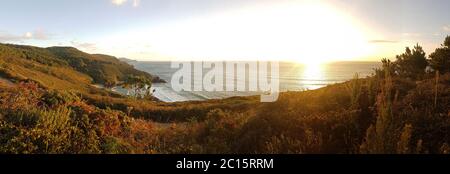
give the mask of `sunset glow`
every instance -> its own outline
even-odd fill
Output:
[[[450,5],[450,0],[181,0],[39,0],[2,0],[0,7],[0,155],[5,154],[4,162],[15,163],[32,169],[43,168],[58,161],[70,165],[78,160],[88,164],[76,164],[68,170],[85,166],[116,170],[122,168],[126,171],[137,169],[183,173],[187,171],[200,172],[269,170],[287,170],[301,173],[305,167],[317,172],[323,168],[345,168],[346,172],[358,166],[368,169],[397,166],[403,170],[423,164],[432,158],[418,158],[407,154],[450,154]],[[27,158],[27,154],[100,154],[94,160],[77,157],[44,157],[39,165],[40,157]],[[341,165],[328,158],[326,154],[349,154],[332,159],[346,163]],[[364,155],[381,154],[363,161]],[[404,160],[409,165],[399,165],[396,160]],[[128,154],[125,159],[113,154]],[[131,162],[131,167],[123,166],[125,161]]]
[[[375,1],[303,0],[226,0],[220,1],[186,0],[116,0],[88,1],[82,4],[75,1],[54,4],[52,0],[32,5],[23,0],[17,3],[9,2],[3,3],[1,12],[4,17],[0,30],[0,42],[5,43],[34,45],[43,47],[56,46],[72,46],[89,53],[100,53],[137,60],[154,61],[181,59],[186,60],[275,60],[290,61],[313,65],[326,62],[343,61],[377,61],[382,58],[395,58],[396,54],[403,52],[406,46],[418,43],[424,47],[425,52],[429,53],[440,46],[441,39],[450,33],[448,21],[439,17],[449,15],[446,7],[447,1],[437,0],[437,2],[419,1],[410,4],[403,1],[387,1],[382,3]],[[40,9],[45,9],[50,6],[58,7],[43,13]],[[21,22],[19,26],[15,21],[31,21]],[[59,17],[63,14],[64,18]]]
[[[317,2],[308,2],[282,3],[269,6],[262,5],[248,7],[207,16],[192,17],[181,22],[171,23],[138,31],[134,31],[110,39],[121,41],[118,43],[129,45],[150,45],[152,51],[162,56],[174,58],[201,60],[225,60],[282,60],[293,61],[310,64],[339,60],[350,60],[369,55],[371,51],[366,31],[355,23],[353,19],[330,6]],[[105,47],[111,47],[118,42],[108,42]]]

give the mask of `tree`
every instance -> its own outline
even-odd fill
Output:
[[[138,98],[139,97],[147,96],[151,94],[150,89],[151,91],[152,80],[147,78],[144,76],[139,76],[129,75],[123,83],[122,86],[127,89],[131,89],[134,90],[134,97]]]
[[[397,68],[396,65],[396,63],[392,62],[388,59],[387,58],[383,58],[381,61],[382,63],[382,67],[380,68],[376,68],[375,71],[375,76],[379,78],[383,79],[387,70],[390,75],[395,75],[395,72]]]
[[[421,75],[425,73],[425,70],[428,64],[427,60],[426,59],[426,54],[421,46],[417,44],[412,50],[408,47],[406,47],[405,53],[396,56],[396,70],[399,76],[410,78],[412,79],[416,79]]]
[[[450,36],[447,36],[445,39],[444,43],[441,46],[443,47],[439,48],[438,48],[429,56],[430,58],[429,62],[431,67],[432,68],[444,74],[445,73],[450,72]]]

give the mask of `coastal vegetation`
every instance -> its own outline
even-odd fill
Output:
[[[126,97],[107,90],[93,87],[94,83],[109,86],[124,84],[144,88],[159,79],[148,74],[137,70],[113,57],[102,55],[91,55],[72,48],[57,47],[47,48],[0,44],[0,77],[10,80],[11,84],[0,81],[0,153],[160,153],[243,153],[247,154],[294,153],[314,153],[363,154],[394,153],[403,154],[450,153],[450,37],[446,37],[443,45],[428,56],[418,44],[412,49],[408,48],[394,60],[382,59],[382,68],[376,69],[371,77],[360,78],[357,74],[353,80],[314,90],[281,93],[278,100],[272,103],[259,103],[259,97],[236,97],[220,100],[167,103],[157,101],[144,97]]]
[[[130,76],[135,76],[144,79],[148,79],[154,82],[163,82],[159,77],[154,77],[145,72],[134,69],[134,67],[111,56],[96,54],[88,54],[71,47],[60,47],[40,48],[31,46],[27,46],[6,44],[0,44],[0,57],[1,61],[0,74],[14,81],[32,80],[37,82],[44,87],[54,89],[76,89],[82,92],[89,92],[91,84],[100,84],[108,87],[117,85],[126,80]]]

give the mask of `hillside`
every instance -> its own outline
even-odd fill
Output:
[[[119,60],[127,63],[132,62],[136,62],[138,61],[126,58],[119,58]]]
[[[437,71],[427,72],[422,64],[416,65],[417,59],[429,61],[419,46],[397,57],[397,61],[382,60],[383,68],[375,70],[373,76],[361,79],[356,75],[354,79],[347,82],[332,85],[316,90],[281,93],[278,101],[271,103],[260,103],[258,97],[235,97],[221,100],[169,103],[137,98],[112,95],[105,90],[93,88],[91,84],[117,77],[118,81],[127,71],[128,65],[118,63],[114,57],[99,55],[90,55],[71,48],[62,48],[54,47],[46,49],[26,46],[8,45],[1,45],[0,60],[1,73],[0,86],[0,153],[178,153],[224,153],[228,154],[241,153],[247,154],[292,153],[296,154],[309,153],[326,153],[341,154],[374,153],[403,154],[450,153],[450,67],[445,66]],[[450,51],[450,41],[449,44],[439,50]],[[105,76],[97,76],[90,74],[100,72]],[[128,69],[137,75],[143,72]],[[432,66],[443,64],[436,60]]]
[[[5,44],[0,44],[0,76],[19,81],[28,79],[37,82],[46,87],[53,89],[73,89],[87,91],[91,90],[91,84],[101,84],[107,86],[113,86],[126,79],[128,75],[141,76],[150,79],[154,82],[163,82],[162,80],[145,72],[134,69],[134,67],[111,56],[96,54],[88,54],[71,47],[57,47],[43,48],[28,46]]]
[[[7,153],[448,153],[450,138],[450,73],[439,78],[437,105],[432,104],[435,100],[434,86],[436,85],[433,79],[424,80],[417,84],[399,79],[392,80],[392,87],[380,85],[385,80],[376,78],[364,79],[356,79],[346,83],[329,86],[318,90],[310,91],[282,93],[276,103],[259,103],[257,97],[237,97],[228,99],[197,102],[164,103],[139,100],[107,97],[85,100],[75,93],[42,89],[32,83],[21,83],[12,88],[0,82],[0,153]],[[396,95],[388,100],[392,102],[389,106],[382,103],[387,88]],[[385,110],[390,110],[387,116]]]

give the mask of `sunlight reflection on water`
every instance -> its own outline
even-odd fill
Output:
[[[299,70],[301,79],[298,83],[301,83],[298,85],[300,85],[307,89],[316,89],[322,87],[323,87],[323,85],[316,83],[324,80],[324,69],[326,68],[324,64],[308,64],[303,66],[305,67],[301,69],[303,70]]]
[[[327,85],[342,82],[353,78],[355,73],[359,73],[362,78],[372,73],[374,68],[381,66],[378,62],[340,62],[324,64],[314,63],[306,64],[282,62],[280,64],[279,71],[280,91],[296,91],[311,90],[323,87]],[[236,92],[184,92],[178,93],[172,90],[170,83],[164,84],[154,84],[153,86],[156,90],[155,96],[161,100],[170,102],[177,101],[198,100],[224,98],[235,96],[258,95],[254,93]],[[136,68],[158,76],[167,81],[170,81],[172,75],[177,69],[170,69],[170,62],[141,62],[134,64]]]

